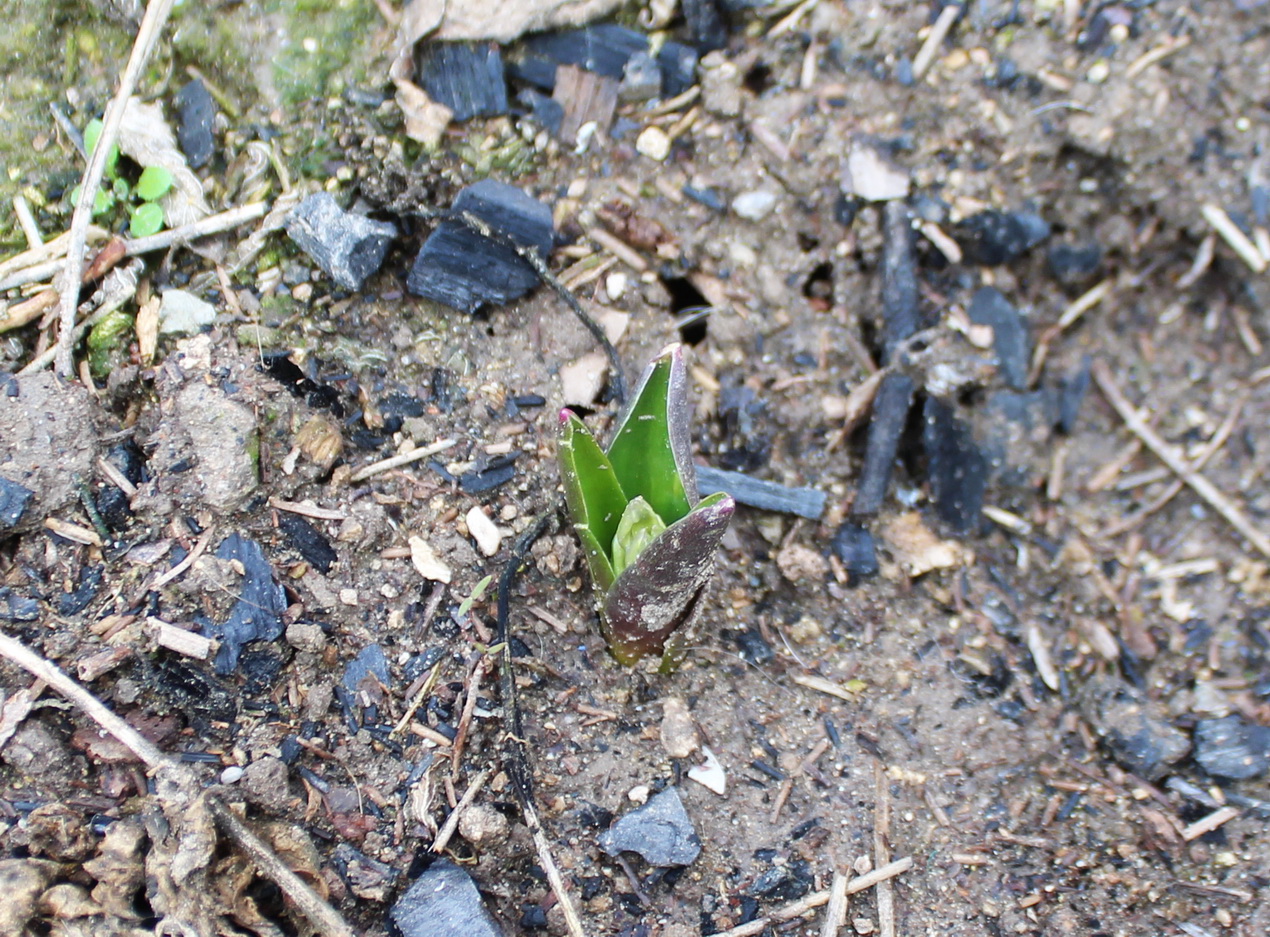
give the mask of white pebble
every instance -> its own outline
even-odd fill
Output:
[[[778,199],[777,193],[765,190],[755,190],[742,193],[733,200],[732,206],[737,215],[747,220],[758,221],[767,216],[775,206]]]
[[[669,155],[671,140],[665,132],[656,126],[649,126],[640,133],[635,144],[635,148],[638,153],[656,161],[662,161]]]
[[[226,785],[232,784],[237,782],[244,776],[245,772],[242,767],[236,765],[232,765],[223,769],[220,776],[220,783]]]
[[[497,554],[501,544],[502,534],[492,521],[479,506],[473,506],[466,515],[466,521],[469,532],[477,544],[483,555],[488,557]]]

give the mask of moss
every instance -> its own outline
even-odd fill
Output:
[[[364,76],[358,53],[374,31],[377,14],[372,5],[361,0],[269,0],[265,4],[266,12],[286,16],[285,39],[273,59],[273,79],[285,103],[294,104],[323,97],[329,93],[336,93],[349,83],[359,83]]]
[[[114,369],[126,363],[129,339],[133,332],[135,324],[135,317],[126,311],[120,310],[105,317],[93,327],[87,338],[88,360],[91,372],[95,378],[104,378]]]

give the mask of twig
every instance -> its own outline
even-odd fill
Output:
[[[829,892],[830,896],[821,932],[821,937],[837,937],[838,932],[845,922],[849,904],[847,890],[850,880],[849,873],[839,870],[835,870]]]
[[[1174,479],[1159,497],[1133,514],[1111,525],[1103,531],[1103,537],[1114,537],[1137,528],[1151,515],[1159,511],[1186,486],[1181,479]],[[1219,451],[1228,439],[1236,425],[1249,396],[1246,392],[1237,399],[1226,418],[1205,447],[1190,464],[1190,468],[1196,472],[1201,471],[1214,454]]]
[[[1270,539],[1255,527],[1242,512],[1203,475],[1195,471],[1179,453],[1152,430],[1140,413],[1127,400],[1116,383],[1104,361],[1098,360],[1092,365],[1092,373],[1101,390],[1130,430],[1206,502],[1255,547],[1264,556],[1270,559]]]
[[[196,543],[194,547],[184,559],[165,573],[161,575],[152,583],[147,591],[158,590],[182,574],[193,565],[206,549],[216,531],[215,525],[208,527]]]
[[[828,903],[831,898],[831,890],[822,890],[808,895],[801,899],[774,911],[767,917],[763,917],[715,935],[715,937],[754,937],[775,922],[790,920]],[[904,857],[851,880],[845,887],[846,896],[852,895],[886,881],[912,868],[913,862],[912,857]]]
[[[61,329],[55,351],[56,371],[65,378],[73,376],[72,350],[75,340],[75,320],[87,233],[97,192],[103,175],[107,156],[118,137],[126,104],[152,52],[175,0],[150,0],[144,15],[117,93],[106,109],[102,130],[81,182],[79,199],[72,218],[66,261],[61,280]]]
[[[197,794],[197,783],[188,767],[171,758],[57,667],[5,633],[0,632],[0,654],[46,683],[79,708],[137,756],[150,770],[167,772],[174,781]],[[206,802],[222,830],[254,862],[261,873],[275,883],[325,937],[355,937],[353,930],[312,888],[280,861],[240,818],[214,795],[207,794]]]
[[[1255,245],[1231,219],[1227,213],[1219,206],[1211,202],[1203,204],[1201,211],[1204,218],[1247,265],[1254,273],[1264,273],[1268,267],[1267,262]]]
[[[874,828],[873,833],[874,861],[878,868],[884,867],[890,860],[889,836],[890,830],[891,804],[885,769],[880,759],[874,759],[875,787]],[[880,937],[895,937],[894,890],[889,880],[883,880],[877,886],[877,909]]]
[[[462,813],[471,803],[488,780],[492,773],[491,769],[485,768],[476,775],[438,833],[430,848],[432,852],[439,853],[443,851],[456,830]]]
[[[933,60],[935,55],[954,23],[964,10],[960,4],[949,4],[942,9],[913,62],[913,75],[915,80],[920,80]]]
[[[349,476],[349,481],[353,483],[363,481],[375,475],[422,459],[446,450],[457,444],[457,439],[445,439],[426,446],[418,446],[408,452],[373,463],[360,469]]]
[[[145,237],[125,240],[125,247],[128,257],[165,249],[204,237],[230,230],[262,217],[268,213],[270,206],[267,202],[256,202],[206,217],[194,222]]]
[[[1029,386],[1035,383],[1048,354],[1051,343],[1072,325],[1107,296],[1114,285],[1115,280],[1108,278],[1087,291],[1066,307],[1056,323],[1045,330],[1038,341],[1033,356],[1028,379]]]

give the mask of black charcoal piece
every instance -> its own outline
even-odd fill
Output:
[[[312,524],[302,516],[286,511],[278,511],[278,527],[289,542],[301,556],[321,573],[326,574],[339,557],[328,539]]]
[[[1066,435],[1070,435],[1074,432],[1082,405],[1090,385],[1092,358],[1085,354],[1076,368],[1064,378],[1060,389],[1058,420],[1057,424],[1059,431]]]
[[[34,492],[27,488],[0,475],[0,536],[5,535],[17,527],[26,513],[34,498]]]
[[[178,124],[177,138],[179,146],[191,168],[197,169],[207,164],[214,154],[215,146],[213,127],[216,112],[213,98],[201,80],[195,78],[183,86],[177,94]]]
[[[1239,715],[1233,714],[1221,718],[1201,720],[1196,723],[1194,735],[1195,748],[1194,759],[1213,777],[1236,780],[1258,777],[1270,770],[1270,728],[1248,723]]]
[[[883,364],[888,363],[900,344],[920,328],[919,313],[919,295],[910,211],[902,200],[887,201],[884,208],[883,281],[882,287],[883,321]]]
[[[249,641],[275,641],[283,632],[282,614],[287,606],[285,592],[273,579],[273,571],[258,543],[234,532],[222,541],[215,554],[220,560],[236,560],[243,566],[244,574],[240,582],[238,600],[224,623],[204,622],[204,632],[222,641],[215,660],[215,669],[218,674],[228,674],[236,669],[244,647]]]
[[[501,305],[526,294],[538,283],[538,274],[528,262],[509,246],[489,240],[459,222],[445,221],[430,235],[414,262],[406,284],[410,292],[472,315],[486,305]],[[516,187],[489,178],[464,189],[453,204],[454,211],[470,213],[523,248],[532,250],[545,259],[553,243],[552,209]]]
[[[495,116],[508,113],[507,87],[502,57],[496,44],[432,41],[423,44],[418,58],[417,81],[433,100],[449,108],[455,120],[465,121],[477,116]]]
[[[698,51],[681,43],[669,41],[663,44],[657,55],[657,61],[661,69],[662,81],[662,92],[664,97],[673,97],[686,91],[693,87],[697,79],[696,73],[698,61]]]
[[[873,516],[881,509],[914,393],[914,384],[911,378],[899,373],[890,373],[884,377],[875,396],[867,438],[864,460],[859,477],[857,492],[851,507],[851,516],[856,518]]]
[[[638,103],[656,98],[661,94],[662,82],[661,69],[656,59],[646,52],[639,52],[632,56],[626,64],[618,93],[621,103]]]
[[[494,458],[485,466],[467,471],[457,478],[459,485],[464,492],[471,494],[486,492],[509,482],[515,475],[514,461],[517,456],[511,455]]]
[[[542,34],[529,38],[523,45],[518,56],[509,66],[509,71],[515,76],[548,91],[553,90],[558,65],[574,65],[603,76],[621,80],[627,63],[634,54],[649,51],[649,40],[639,32],[614,24],[600,24],[579,29]]]
[[[370,678],[385,686],[391,684],[387,660],[380,644],[371,644],[362,649],[355,658],[346,664],[342,679],[343,687],[350,696],[356,696],[363,681]]]
[[[436,859],[419,877],[388,911],[389,918],[401,937],[501,937],[502,932],[489,913],[473,880],[461,867],[445,859]]]
[[[97,492],[95,500],[98,511],[106,525],[113,531],[120,531],[126,528],[132,518],[130,499],[126,493],[112,484],[107,484]],[[145,457],[137,445],[130,439],[110,448],[105,457],[131,484],[138,485],[144,480]]]
[[[775,655],[773,650],[756,626],[742,632],[733,633],[733,637],[740,655],[745,660],[753,664],[764,664],[773,660]]]
[[[31,597],[18,594],[8,587],[0,587],[0,618],[12,621],[33,621],[39,618],[40,610],[38,601]]]
[[[59,594],[57,605],[59,614],[67,617],[79,614],[89,605],[99,592],[103,583],[105,568],[102,564],[82,569],[79,583],[72,591]]]
[[[764,510],[791,514],[815,520],[823,513],[826,497],[824,492],[809,487],[788,487],[774,482],[757,479],[742,473],[717,469],[705,466],[696,466],[699,493],[703,497],[722,491],[728,492],[738,503]]]
[[[688,26],[689,33],[695,46],[703,53],[721,49],[727,45],[728,35],[728,25],[724,15],[720,0],[682,0],[681,9]]]
[[[852,520],[847,520],[840,525],[832,541],[832,549],[848,573],[854,580],[872,577],[879,572],[875,541],[870,531],[862,525]]]
[[[928,478],[936,512],[942,521],[959,533],[972,533],[980,523],[989,465],[967,426],[957,418],[948,405],[933,397],[927,399],[923,415],[923,442],[928,464]]]
[[[529,112],[531,119],[553,136],[558,136],[564,115],[564,109],[561,103],[553,98],[531,87],[522,87],[517,94],[517,99]]]
[[[1102,260],[1102,249],[1095,241],[1081,244],[1057,243],[1051,246],[1047,253],[1047,261],[1051,274],[1061,283],[1071,286],[1082,284],[1099,272]]]
[[[626,851],[635,852],[642,856],[649,865],[656,867],[685,866],[693,862],[701,852],[701,842],[675,788],[669,787],[652,797],[643,805],[622,816],[610,829],[601,833],[598,838],[599,845],[608,854],[615,857]]]
[[[954,236],[969,263],[986,266],[1000,265],[1016,260],[1050,236],[1051,228],[1040,216],[1030,212],[1004,212],[988,210],[971,216],[955,227]]]
[[[387,249],[397,233],[395,226],[342,210],[330,193],[322,192],[306,197],[288,216],[285,228],[292,240],[339,285],[351,290],[359,290],[364,280],[380,268]]]
[[[1151,781],[1157,780],[1167,772],[1170,766],[1187,755],[1191,746],[1186,736],[1164,719],[1162,709],[1134,687],[1116,677],[1093,677],[1081,690],[1078,699],[1082,714],[1119,762],[1135,773]]]
[[[993,328],[993,345],[1001,376],[1009,387],[1016,390],[1023,390],[1026,385],[1030,362],[1031,344],[1027,325],[1020,313],[999,290],[993,287],[982,287],[973,297],[968,314],[973,323]]]

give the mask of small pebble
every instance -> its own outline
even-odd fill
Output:
[[[231,765],[222,770],[220,777],[220,783],[226,785],[233,784],[239,781],[243,777],[245,772],[242,767],[235,765]]]
[[[778,198],[777,194],[766,190],[756,190],[742,193],[735,198],[732,206],[737,215],[747,220],[758,221],[767,216],[775,208]]]
[[[725,770],[712,751],[707,746],[702,746],[703,764],[689,769],[686,776],[695,782],[700,784],[720,796],[725,796],[727,778]]]
[[[663,716],[660,727],[660,740],[665,751],[671,758],[687,758],[699,747],[698,732],[686,701],[682,697],[672,696],[665,699]]]
[[[491,519],[484,512],[480,506],[474,506],[468,512],[465,519],[471,536],[475,539],[482,554],[488,557],[496,554],[500,548],[502,535]]]
[[[655,126],[650,126],[641,132],[636,141],[635,148],[638,153],[656,161],[664,161],[669,154],[671,141],[666,132]]]
[[[651,793],[651,790],[648,785],[637,785],[629,790],[627,796],[630,801],[637,804],[642,804],[646,803]]]
[[[621,298],[624,294],[628,285],[629,280],[625,273],[619,272],[608,276],[605,282],[605,288],[606,294],[610,302],[615,302]]]

